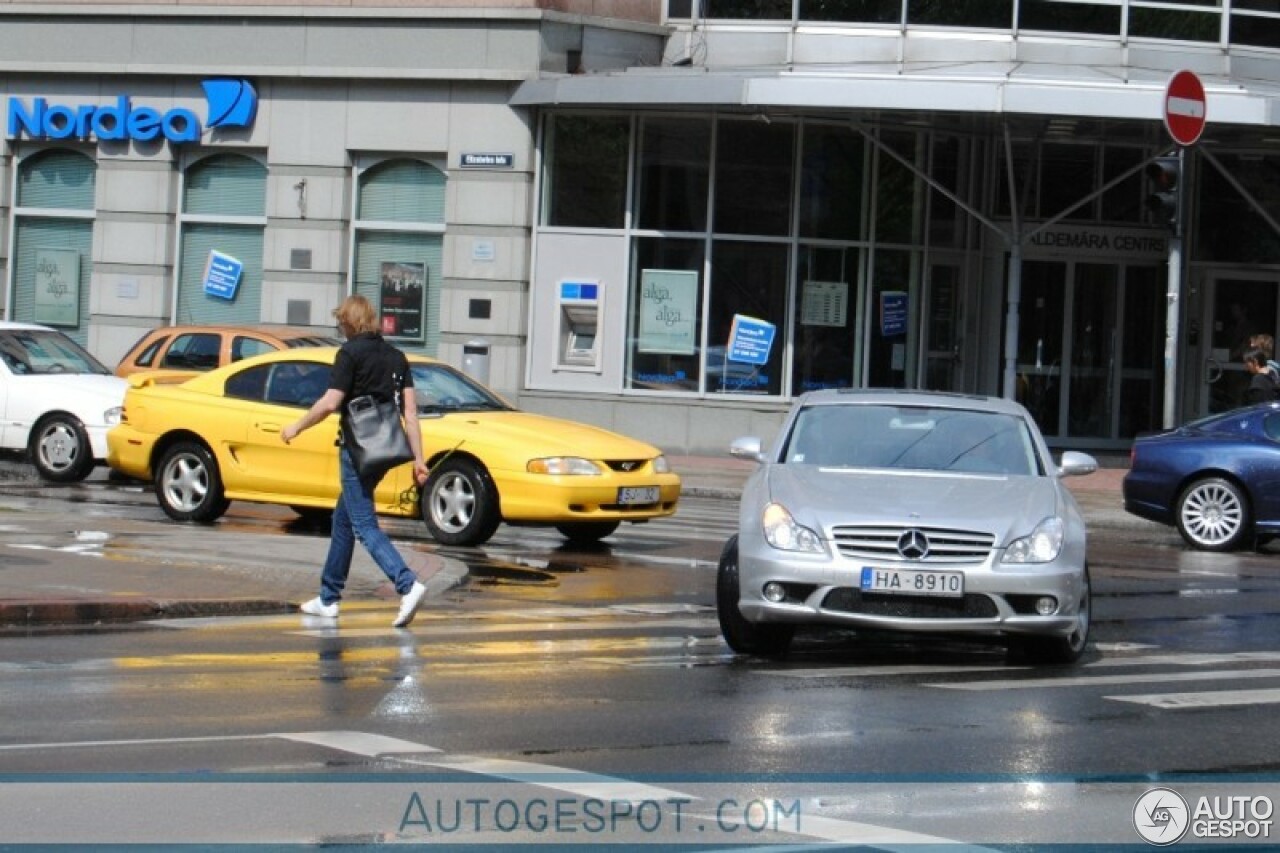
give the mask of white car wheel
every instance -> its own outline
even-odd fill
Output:
[[[1193,482],[1179,497],[1176,508],[1178,529],[1185,540],[1195,548],[1210,551],[1229,551],[1239,547],[1250,529],[1250,512],[1247,497],[1241,487],[1226,478],[1210,477]]]
[[[68,414],[55,414],[47,417],[38,422],[30,437],[29,450],[32,461],[41,477],[52,482],[77,482],[84,479],[92,469],[94,462],[88,436],[79,420]]]

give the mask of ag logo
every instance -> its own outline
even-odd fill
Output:
[[[1164,846],[1178,842],[1186,833],[1190,822],[1190,813],[1186,802],[1178,793],[1166,788],[1154,788],[1143,794],[1135,804],[1133,814],[1134,826],[1140,836],[1151,845]]]

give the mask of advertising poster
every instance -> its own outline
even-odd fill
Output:
[[[696,354],[696,311],[698,291],[698,275],[697,271],[648,269],[642,271],[637,336],[637,351],[643,353],[682,355]]]
[[[380,312],[382,333],[385,337],[422,343],[425,339],[425,308],[427,272],[425,263],[384,261],[381,265],[380,288]]]
[[[234,300],[243,273],[243,264],[240,260],[215,250],[210,250],[203,277],[203,291],[207,295],[227,300]]]
[[[849,284],[841,282],[805,281],[802,286],[801,315],[801,325],[843,328],[847,322]]]
[[[37,248],[34,287],[34,321],[45,325],[74,327],[79,325],[80,269],[80,255],[78,251],[66,249]]]

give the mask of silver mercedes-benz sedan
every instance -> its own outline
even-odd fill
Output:
[[[1056,466],[1035,423],[1023,406],[1005,399],[928,392],[883,390],[823,390],[797,398],[771,450],[765,451],[759,438],[737,438],[730,453],[762,463],[744,486],[737,534],[726,543],[718,566],[717,607],[722,632],[731,648],[740,653],[774,656],[786,653],[798,625],[823,625],[896,631],[1003,636],[1030,661],[1071,664],[1083,654],[1090,627],[1090,586],[1086,555],[1086,528],[1076,502],[1060,478],[1097,470],[1093,457],[1068,450]]]

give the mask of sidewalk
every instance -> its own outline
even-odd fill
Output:
[[[314,595],[315,578],[308,576],[304,587],[292,580],[257,578],[212,571],[183,575],[180,595],[175,595],[174,571],[170,566],[86,556],[70,552],[5,548],[0,551],[0,628],[16,629],[104,622],[219,615],[293,612],[299,602]],[[670,456],[673,469],[682,476],[684,496],[736,500],[757,463],[726,456]],[[1126,469],[1108,467],[1086,476],[1069,478],[1066,482],[1076,496],[1090,528],[1143,528],[1153,524],[1124,513],[1119,489]],[[461,562],[426,552],[409,554],[411,566],[423,576],[432,575],[428,585],[434,598],[463,581],[468,570]],[[368,603],[385,609],[395,598],[389,587],[378,593],[388,601]]]

